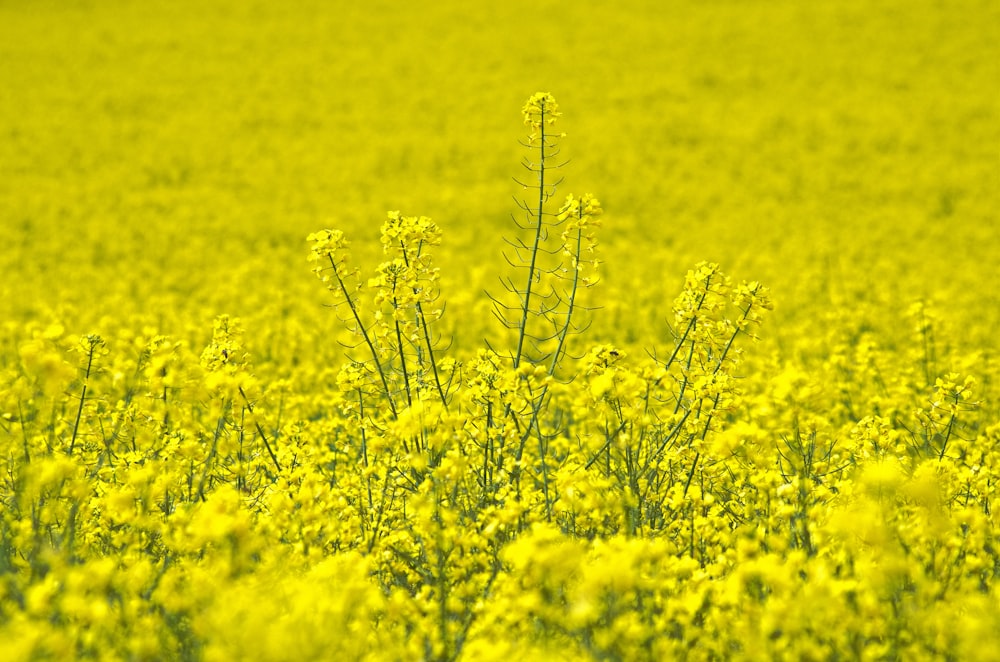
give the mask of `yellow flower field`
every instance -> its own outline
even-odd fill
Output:
[[[0,2],[0,295],[4,310],[0,332],[0,660],[1000,660],[1000,386],[997,351],[1000,322],[1000,6],[988,0],[754,0],[579,2],[300,2]]]

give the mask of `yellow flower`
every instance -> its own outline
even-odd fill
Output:
[[[558,105],[552,95],[548,93],[539,92],[529,97],[522,110],[525,125],[531,128],[533,132],[542,131],[545,126],[554,124],[561,115],[558,109]]]

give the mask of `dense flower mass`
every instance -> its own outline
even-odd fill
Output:
[[[51,47],[60,75],[33,41],[0,27],[0,49],[47,74],[10,81],[27,104],[80,93],[73,133],[37,124],[42,113],[0,118],[21,148],[3,173],[18,186],[0,201],[10,251],[0,257],[10,284],[0,285],[7,308],[0,340],[0,660],[995,660],[1000,641],[1000,395],[994,342],[999,306],[980,259],[998,247],[980,144],[996,144],[996,127],[986,127],[984,20],[956,20],[936,2],[870,5],[742,3],[724,9],[680,2],[669,23],[633,7],[597,8],[568,27],[526,1],[499,5],[492,20],[551,57],[503,65],[564,67],[567,94],[534,93],[522,106],[521,172],[495,189],[477,182],[493,173],[492,134],[465,125],[493,112],[508,119],[502,138],[515,145],[517,99],[495,110],[482,84],[469,100],[447,96],[476,60],[447,26],[493,34],[434,5],[441,49],[454,55],[441,81],[408,80],[432,61],[396,17],[361,6],[345,12],[369,33],[393,35],[377,47],[402,87],[383,97],[337,96],[342,145],[314,157],[313,110],[328,87],[349,89],[361,63],[340,61],[373,44],[326,38],[343,23],[313,9],[246,7],[194,24],[154,2],[145,10],[41,6],[40,13],[100,28],[58,44],[25,9],[0,8],[0,25],[18,25]],[[191,68],[184,40],[208,30],[255,61],[263,103],[186,115],[185,98],[212,103],[185,75],[213,89],[245,71],[214,49]],[[617,43],[599,38],[611,24],[631,30],[626,52],[640,73],[601,70]],[[164,75],[117,77],[138,87],[104,89],[103,67],[123,66],[127,54]],[[817,97],[805,113],[761,105],[757,88]],[[387,129],[407,112],[426,132],[418,150]],[[103,155],[120,140],[140,141],[127,175]],[[395,192],[429,217],[371,207]],[[962,81],[973,81],[946,106],[922,100]],[[859,44],[892,64],[891,76],[854,53]],[[326,179],[354,169],[365,176],[331,192]],[[908,133],[898,133],[893,99],[907,101]],[[667,71],[671,90],[649,89],[648,70]],[[302,67],[305,56],[345,68],[331,74]],[[600,198],[567,190],[591,175]],[[177,29],[176,39],[145,31],[151,20]],[[938,55],[964,59],[959,80]],[[970,16],[989,12],[984,2],[961,0]],[[789,39],[772,53],[774,25]],[[897,53],[931,53],[910,63]],[[66,48],[84,48],[80,66]]]

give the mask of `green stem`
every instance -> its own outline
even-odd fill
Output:
[[[564,345],[570,329],[572,316],[575,306],[575,302],[579,286],[580,276],[580,260],[583,230],[580,227],[577,231],[576,244],[573,258],[576,263],[574,270],[571,292],[567,305],[567,309],[565,315],[565,322],[558,335],[558,340],[549,369],[548,374],[553,375],[559,360],[563,352]],[[580,213],[580,218],[582,218],[582,209]]]
[[[255,418],[254,423],[257,431],[262,441],[276,468],[280,473],[281,467],[275,454],[260,423]],[[249,412],[253,415],[255,410],[253,408],[241,385],[239,391]]]
[[[397,411],[388,382],[376,349],[361,319],[355,303],[348,290],[338,270],[332,255],[329,255],[329,260],[343,295],[351,311],[358,329],[371,353],[375,366],[380,377],[393,419],[397,418]]]
[[[544,205],[546,201],[545,188],[545,166],[546,156],[545,111],[544,103],[541,110],[539,144],[539,161],[537,165],[538,181],[538,201],[535,213],[535,234],[529,267],[526,287],[524,293],[521,318],[519,322],[519,336],[513,363],[515,369],[519,366],[523,354],[524,344],[527,333],[527,323],[530,311],[530,303],[537,265],[539,250],[543,234],[543,223]]]
[[[83,382],[79,405],[75,420],[70,443],[68,450],[68,454],[72,454],[75,446],[86,398],[93,362],[93,358],[97,343],[93,341],[89,343],[88,359],[86,373]]]

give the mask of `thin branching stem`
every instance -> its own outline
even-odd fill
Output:
[[[83,411],[85,404],[88,387],[92,369],[95,351],[100,341],[92,337],[88,339],[88,350],[87,365],[83,381],[80,398],[70,442],[67,453],[72,455],[76,443]]]
[[[361,319],[354,300],[350,294],[337,267],[332,255],[327,256],[339,286],[353,316],[356,325],[372,355],[373,362],[380,377],[386,398],[393,418],[397,418],[398,414],[389,384],[378,353],[371,338],[368,333],[367,329]]]
[[[531,309],[531,301],[538,263],[539,250],[544,234],[544,205],[547,199],[545,188],[546,166],[546,154],[545,109],[543,104],[539,132],[538,148],[539,153],[536,171],[537,175],[538,197],[537,207],[533,210],[534,232],[534,237],[525,287],[523,294],[521,313],[518,328],[518,339],[513,361],[514,368],[519,367],[523,354],[528,322]]]
[[[281,467],[277,458],[262,427],[255,417],[254,422],[255,427],[277,471],[281,472]],[[253,415],[254,413],[253,405],[249,400],[242,386],[237,387],[248,411]]]

